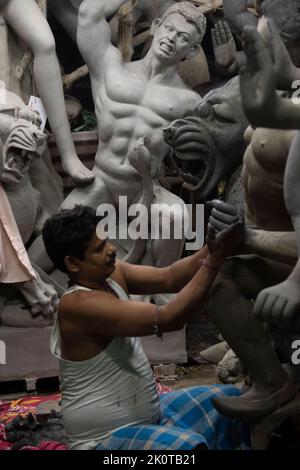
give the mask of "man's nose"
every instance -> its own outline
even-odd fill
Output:
[[[114,254],[114,252],[115,254],[117,250],[116,246],[111,243],[109,243],[107,250],[110,255]]]

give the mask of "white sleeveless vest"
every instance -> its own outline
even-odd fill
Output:
[[[108,436],[115,430],[128,425],[149,424],[154,424],[158,422],[160,415],[160,406],[154,378],[149,362],[144,352],[139,338],[114,337],[110,344],[102,352],[88,360],[77,362],[65,360],[61,357],[61,339],[58,321],[55,320],[50,342],[51,351],[59,359],[60,367],[60,377],[62,397],[62,411],[66,433],[68,448],[78,450],[93,449],[100,441]],[[128,299],[127,295],[121,287],[110,278],[107,282],[120,299]],[[91,290],[81,286],[75,286],[68,290],[65,295],[69,294],[77,290]]]

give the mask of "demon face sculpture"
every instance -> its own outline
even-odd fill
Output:
[[[243,111],[240,94],[238,77],[235,77],[223,86],[209,92],[204,98],[195,116],[188,117],[173,122],[165,131],[165,140],[173,148],[176,163],[185,182],[184,186],[188,189],[196,192],[198,201],[205,201],[210,197],[220,181],[228,177],[241,162],[245,150],[244,133],[247,127],[248,123]]]
[[[31,164],[35,158],[39,157],[44,153],[46,145],[46,135],[39,130],[40,116],[29,109],[16,94],[6,91],[3,96],[4,98],[0,104],[0,181],[7,185],[19,183],[27,173]]]

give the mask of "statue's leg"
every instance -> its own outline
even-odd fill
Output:
[[[253,379],[253,385],[249,391],[240,397],[219,398],[215,401],[215,405],[218,410],[226,415],[252,421],[258,420],[272,411],[281,404],[293,398],[295,391],[280,363],[267,338],[262,323],[253,316],[253,304],[251,300],[266,283],[285,275],[279,273],[283,265],[279,265],[279,271],[274,271],[274,263],[259,258],[251,257],[249,265],[242,257],[237,257],[225,262],[224,271],[217,280],[211,292],[211,299],[208,313],[211,319],[221,332],[224,338],[249,370]]]
[[[3,15],[8,23],[14,30],[28,45],[31,48],[34,55],[34,73],[38,91],[46,109],[50,125],[56,140],[61,156],[63,167],[67,174],[71,176],[76,182],[87,183],[93,181],[93,174],[81,162],[78,158],[76,152],[72,139],[70,128],[66,112],[61,78],[59,66],[55,50],[55,41],[47,21],[35,1],[36,0],[27,0],[26,5],[26,10],[24,10],[25,5],[23,0],[10,0],[4,11]]]
[[[77,187],[71,191],[62,204],[60,209],[71,209],[77,204],[92,207],[96,210],[99,205],[109,203],[111,199],[105,185],[104,181],[96,174],[95,180],[89,185],[84,187]]]
[[[156,232],[158,230],[163,233],[159,233],[159,239],[153,240],[151,246],[154,265],[161,267],[168,266],[181,258],[185,242],[183,229],[184,209],[184,202],[178,197],[162,187],[154,184],[154,192],[155,198],[153,202],[154,208],[152,206],[151,229],[153,234],[153,227]],[[174,229],[178,231],[178,240],[174,236]],[[168,227],[170,230],[170,238],[168,235]],[[162,235],[167,236],[164,240]],[[160,213],[160,223],[158,222],[159,218]]]

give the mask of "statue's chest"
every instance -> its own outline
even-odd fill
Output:
[[[184,103],[184,91],[182,90],[156,84],[148,83],[130,74],[127,74],[123,77],[118,78],[111,76],[111,80],[108,78],[104,92],[111,103],[111,107],[115,107],[119,108],[121,105],[134,106],[136,112],[142,111],[142,108],[151,113],[151,112],[164,120],[169,121],[182,117],[186,114]],[[127,108],[128,110],[133,108]]]

